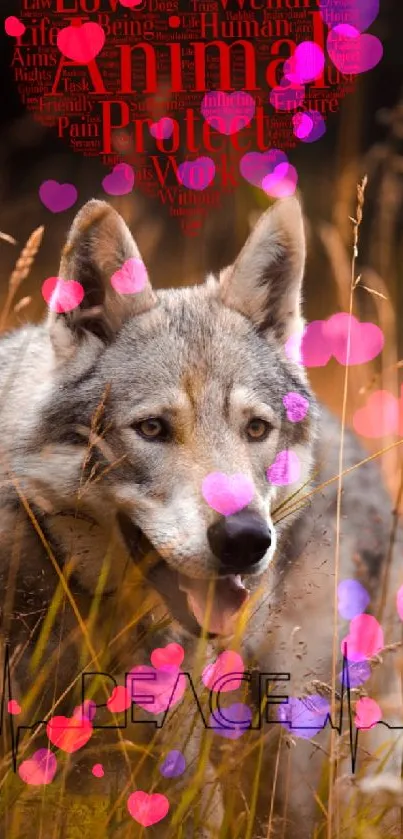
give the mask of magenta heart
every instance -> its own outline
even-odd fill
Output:
[[[252,480],[248,477],[241,473],[230,476],[219,472],[215,472],[207,475],[202,484],[202,493],[203,497],[210,507],[221,514],[227,516],[232,515],[243,509],[250,503],[254,496],[255,490]]]
[[[276,198],[283,198],[288,197],[294,194],[298,180],[298,174],[296,168],[287,163],[280,163],[273,171],[273,172],[265,177],[262,182],[262,188],[269,196]]]
[[[303,113],[299,112],[292,117],[294,135],[301,141],[307,143],[317,142],[326,132],[325,120],[320,113],[310,110]]]
[[[295,110],[302,105],[305,97],[305,86],[288,82],[288,84],[281,84],[278,86],[273,88],[270,94],[270,102],[276,111],[288,111]]]
[[[237,91],[231,94],[226,93],[222,91],[209,91],[204,97],[201,104],[201,112],[206,122],[222,134],[231,135],[242,129],[250,123],[253,118],[256,106],[253,97],[243,91]]]
[[[241,676],[244,672],[245,667],[241,656],[237,653],[231,650],[222,652],[213,664],[207,665],[204,669],[202,675],[203,684],[212,691],[226,692],[238,689],[241,684]],[[236,673],[236,676],[231,675]]]
[[[135,178],[133,168],[125,163],[120,163],[115,166],[110,174],[103,179],[102,184],[104,190],[108,195],[117,196],[125,195],[131,192],[133,188]]]
[[[396,596],[396,605],[398,614],[401,620],[403,621],[403,584],[399,589]]]
[[[168,666],[179,668],[183,662],[184,654],[184,649],[181,644],[175,643],[170,643],[164,648],[155,648],[151,654],[150,658],[153,666],[158,669]]]
[[[254,186],[261,187],[263,179],[269,174],[271,174],[278,165],[282,163],[288,163],[287,156],[285,153],[277,149],[271,149],[264,153],[254,152],[250,152],[244,155],[240,161],[240,170],[242,177]]]
[[[57,771],[57,761],[53,752],[48,749],[39,749],[34,753],[30,759],[23,761],[18,770],[18,774],[23,781],[30,785],[46,785],[51,783]]]
[[[353,27],[345,24],[341,24],[330,31],[327,40],[327,46],[329,57],[338,70],[344,74],[355,75],[366,72],[374,67],[381,61],[383,54],[383,48],[382,44],[378,38],[369,34],[361,34]]]
[[[169,811],[169,801],[164,795],[156,793],[151,794],[138,790],[129,796],[127,804],[128,810],[132,818],[144,827],[148,827],[161,821],[166,816]]]
[[[384,337],[381,329],[372,323],[361,323],[355,317],[351,316],[347,313],[341,312],[332,316],[324,323],[323,330],[324,337],[332,348],[332,352],[338,362],[343,365],[358,365],[372,360],[382,351],[384,344]],[[348,359],[347,358],[349,323],[350,325],[350,345]]]
[[[73,206],[76,202],[78,197],[78,193],[75,186],[67,183],[61,184],[55,180],[47,180],[42,183],[39,190],[39,195],[40,199],[46,208],[55,213],[63,212]]]
[[[202,156],[192,161],[185,161],[178,166],[178,177],[181,183],[188,188],[200,191],[205,189],[213,181],[215,174],[215,165],[212,159],[206,156]]]
[[[295,483],[299,479],[301,470],[301,464],[297,454],[291,450],[283,450],[277,454],[275,460],[267,470],[267,479],[276,486],[284,486]]]
[[[6,18],[4,26],[6,34],[12,37],[21,37],[26,30],[26,26],[15,16],[10,16]]]
[[[369,729],[378,723],[382,718],[382,710],[376,701],[368,697],[362,697],[357,702],[355,708],[355,725],[357,729]]]
[[[43,282],[42,287],[42,295],[48,305],[50,310],[59,314],[71,311],[78,307],[84,298],[84,290],[81,284],[75,281],[65,281],[59,277],[50,277]]]
[[[289,392],[283,399],[283,405],[285,406],[286,410],[287,419],[292,422],[299,422],[303,420],[307,414],[309,409],[309,400],[296,392]]]
[[[293,84],[299,85],[313,81],[321,75],[323,71],[325,63],[325,57],[323,51],[319,45],[312,41],[304,41],[298,45],[293,55],[286,63],[284,69],[285,77],[290,80]]]
[[[173,120],[169,117],[162,117],[160,120],[152,124],[149,129],[151,135],[156,139],[165,139],[170,138],[174,130],[174,124]]]
[[[381,626],[374,616],[366,614],[361,614],[350,620],[350,633],[341,641],[341,650],[343,657],[347,651],[347,659],[350,661],[361,661],[367,658],[370,658],[380,652],[384,646],[384,634]]]
[[[354,27],[359,31],[363,31],[368,28],[378,15],[380,0],[319,0],[319,8],[323,19],[329,27],[334,27],[340,24],[348,24]]]
[[[332,350],[324,334],[324,326],[326,321],[319,320],[310,322],[306,327],[301,342],[301,353],[302,363],[307,367],[318,367],[325,366],[329,361],[332,355]]]
[[[93,60],[103,48],[105,41],[105,33],[101,26],[96,23],[89,22],[79,26],[72,25],[62,29],[58,32],[57,39],[57,45],[61,53],[66,57],[71,60],[81,64],[86,64]]]
[[[380,390],[371,394],[366,405],[362,408],[357,410],[353,416],[353,426],[355,431],[362,436],[372,439],[375,439],[393,434],[402,433],[403,429],[403,410],[400,417],[400,408],[399,401],[388,391]]]
[[[147,270],[143,262],[140,258],[132,257],[123,264],[122,268],[115,272],[111,278],[111,286],[120,294],[133,294],[142,291],[145,287],[148,281],[148,277]]]

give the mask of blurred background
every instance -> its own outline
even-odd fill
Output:
[[[379,66],[357,78],[356,90],[342,101],[339,112],[328,116],[326,136],[311,145],[300,143],[288,156],[298,171],[300,193],[306,214],[309,245],[305,287],[305,315],[307,319],[326,318],[349,307],[353,226],[348,216],[355,216],[357,182],[368,175],[357,268],[362,278],[354,293],[354,313],[363,320],[375,321],[384,331],[386,339],[383,355],[374,362],[349,369],[348,424],[352,424],[354,411],[365,406],[373,390],[385,389],[400,397],[403,374],[399,361],[403,358],[403,51],[402,47],[403,7],[401,0],[381,0],[380,14],[369,30],[382,41],[385,56]],[[22,106],[10,67],[14,40],[6,36],[2,25],[0,54],[2,89],[0,120],[0,232],[16,239],[16,244],[0,238],[1,263],[0,306],[6,307],[2,328],[42,319],[46,309],[40,290],[43,279],[57,273],[59,252],[77,208],[92,197],[106,198],[100,185],[109,170],[96,158],[83,158],[57,137],[56,130],[40,125]],[[131,195],[111,200],[131,227],[156,288],[199,283],[208,270],[218,270],[233,261],[255,221],[269,203],[264,193],[245,182],[233,193],[223,195],[219,206],[208,213],[197,237],[184,236],[177,218],[170,217],[166,206],[159,200],[134,189]],[[310,378],[320,397],[339,415],[341,410],[345,369],[332,359],[325,368],[310,369]],[[41,182],[49,178],[79,186],[79,202],[70,210],[54,216],[41,203],[37,194]],[[45,234],[31,271],[10,303],[9,279],[22,248],[34,229],[44,224]],[[390,489],[397,501],[400,484],[400,448],[392,448],[381,460]],[[374,452],[395,442],[396,435],[363,440],[364,447]],[[20,0],[1,0],[4,18],[21,10]]]

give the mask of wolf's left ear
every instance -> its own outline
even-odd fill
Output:
[[[93,336],[105,343],[110,341],[128,317],[147,311],[156,304],[157,299],[148,280],[139,292],[120,295],[111,284],[111,277],[131,258],[141,259],[136,243],[121,216],[107,202],[92,200],[87,203],[76,216],[63,251],[58,277],[65,281],[73,280],[81,284],[84,294],[82,302],[72,311],[61,314],[50,313],[48,321],[51,339],[57,356],[68,359],[74,353],[84,336]]]
[[[306,254],[305,237],[301,206],[296,198],[279,199],[275,205],[264,214],[251,234],[234,264],[222,273],[220,283],[220,296],[224,304],[240,312],[254,322],[261,333],[272,331],[280,341],[284,341],[301,327],[301,290]]]

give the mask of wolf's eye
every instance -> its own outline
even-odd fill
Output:
[[[157,418],[149,418],[134,425],[135,430],[143,437],[148,440],[166,440],[169,435],[169,430],[164,422]]]
[[[268,435],[273,427],[269,423],[264,420],[257,418],[253,418],[248,424],[246,431],[248,438],[252,441],[263,441]]]

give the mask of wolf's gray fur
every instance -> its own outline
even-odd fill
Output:
[[[246,664],[268,672],[290,672],[291,680],[282,693],[299,696],[315,690],[315,680],[331,683],[337,480],[310,496],[299,511],[297,500],[282,506],[292,491],[307,496],[311,488],[338,475],[340,427],[325,409],[319,411],[302,366],[285,354],[285,341],[302,327],[300,307],[305,248],[302,214],[296,198],[278,202],[259,222],[234,265],[200,287],[154,292],[149,282],[137,294],[117,295],[109,280],[128,258],[141,258],[129,231],[115,211],[102,202],[92,201],[78,213],[62,256],[59,276],[82,283],[86,296],[80,306],[68,314],[51,314],[45,325],[25,327],[4,337],[0,343],[2,512],[0,520],[0,582],[3,593],[3,635],[17,658],[13,673],[22,696],[33,683],[38,685],[26,722],[48,716],[54,701],[74,682],[83,666],[120,676],[136,663],[148,663],[152,649],[177,639],[186,648],[185,668],[192,673],[201,628],[186,592],[202,590],[223,570],[209,542],[208,531],[222,519],[204,500],[200,486],[209,472],[242,473],[252,480],[256,491],[248,512],[271,529],[271,544],[256,562],[238,569],[246,581],[254,604],[239,645]],[[254,836],[266,835],[270,819],[271,836],[312,836],[315,821],[313,789],[317,788],[322,753],[305,740],[291,747],[291,779],[286,780],[287,749],[275,724],[268,729]],[[344,478],[341,526],[340,579],[357,575],[366,583],[376,605],[392,522],[391,507],[374,462],[368,462]],[[292,487],[271,485],[265,471],[282,449],[295,450],[301,462],[301,477]],[[251,771],[240,752],[243,737],[228,756],[228,786],[250,788],[257,752],[252,750]],[[212,767],[206,771],[216,791],[203,827],[188,835],[215,836],[221,821],[220,791]],[[289,422],[282,399],[291,391],[309,399],[309,411],[303,422]],[[139,434],[139,424],[148,418],[163,418],[170,428],[167,438],[150,440]],[[346,432],[343,463],[346,469],[366,458],[354,437]],[[212,633],[204,649],[204,664],[233,643]],[[246,430],[253,417],[267,422],[268,435],[260,441],[248,438]],[[384,665],[383,696],[394,690],[395,670]],[[61,593],[47,631],[44,622],[57,585]],[[186,744],[196,773],[199,735]],[[222,576],[213,598],[226,596]],[[186,718],[177,724],[187,740]],[[284,819],[287,783],[292,791]],[[317,739],[327,749],[328,731]],[[166,629],[161,622],[167,612],[172,622]],[[88,623],[85,641],[79,617]],[[281,751],[277,775],[274,770],[278,747]],[[177,827],[167,827],[167,836],[176,836]],[[241,824],[247,809],[241,798]],[[45,663],[45,679],[37,678]]]

